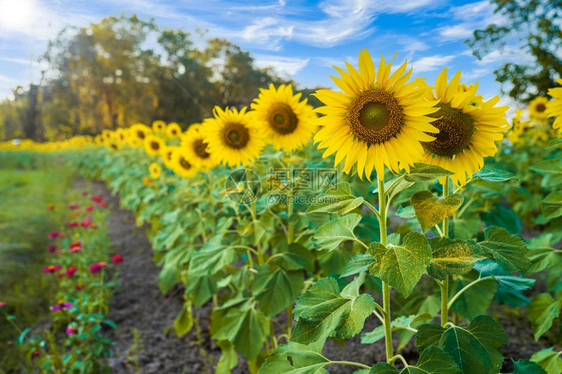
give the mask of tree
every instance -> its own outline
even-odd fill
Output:
[[[515,48],[531,55],[533,59],[531,63],[519,62],[508,62],[494,72],[496,76],[496,80],[502,83],[502,92],[520,101],[527,102],[539,95],[546,96],[548,89],[555,86],[554,78],[562,76],[562,56],[560,48],[562,44],[562,31],[560,26],[562,18],[562,0],[491,0],[496,6],[494,12],[502,16],[506,21],[499,25],[490,23],[485,29],[474,31],[473,37],[465,42],[472,48],[474,54],[478,59],[482,59],[483,55],[495,50],[504,51],[507,47]]]

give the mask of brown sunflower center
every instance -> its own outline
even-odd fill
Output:
[[[137,130],[137,135],[139,139],[143,139],[145,138],[145,134],[144,132],[139,130],[138,132]]]
[[[193,144],[193,148],[195,152],[200,158],[205,159],[209,157],[210,155],[206,150],[206,143],[204,143],[202,139],[197,139]]]
[[[452,157],[461,152],[469,145],[475,130],[475,124],[474,119],[470,114],[464,113],[461,109],[453,108],[448,104],[440,103],[437,105],[440,109],[436,112],[427,116],[439,118],[431,124],[439,129],[439,134],[430,134],[436,137],[435,141],[421,143],[426,150],[436,155]]]
[[[160,146],[160,144],[159,143],[155,141],[151,141],[150,143],[150,147],[154,150],[159,150]]]
[[[179,161],[180,166],[187,170],[191,169],[192,165],[183,157],[181,157],[180,156]]]
[[[545,111],[546,109],[546,105],[543,103],[538,103],[535,108],[537,112],[541,113]]]
[[[348,109],[348,115],[347,119],[354,135],[358,138],[370,144],[376,144],[383,143],[399,133],[403,125],[403,111],[398,101],[391,93],[375,88],[366,91],[362,93],[352,101]]]
[[[241,149],[245,147],[249,141],[250,137],[248,129],[244,125],[237,123],[232,122],[226,124],[223,133],[223,137],[225,145],[231,148],[237,149]]]
[[[118,150],[118,148],[116,144],[112,143],[111,145],[110,143],[110,147],[114,150]]]
[[[272,105],[269,111],[268,118],[268,122],[272,129],[278,133],[284,135],[292,133],[296,129],[298,125],[298,118],[289,105],[282,103],[277,103]]]

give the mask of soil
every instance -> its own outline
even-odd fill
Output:
[[[119,281],[122,289],[116,291],[107,318],[117,324],[118,330],[108,332],[108,336],[115,344],[112,356],[108,361],[112,373],[174,374],[189,373],[213,373],[221,351],[210,338],[208,329],[211,310],[210,302],[193,313],[199,315],[201,329],[198,335],[195,328],[181,338],[176,337],[173,322],[183,305],[183,288],[179,286],[166,294],[162,294],[157,287],[157,280],[160,269],[153,264],[151,247],[143,228],[137,227],[132,213],[119,208],[119,198],[111,196],[104,184],[94,183],[94,192],[105,196],[112,208],[108,225],[114,251],[123,255],[125,260],[120,269]],[[522,312],[510,313],[499,306],[493,308],[492,313],[506,331],[510,342],[502,348],[504,355],[513,359],[528,358],[535,352],[549,346],[545,340],[534,341],[530,324]],[[332,341],[327,342],[324,353],[329,359],[360,362],[371,365],[385,358],[384,342],[380,341],[371,345],[362,345],[359,334],[342,347]],[[401,352],[410,364],[416,364],[418,357],[413,340]],[[353,373],[358,368],[336,365],[326,368],[333,374]],[[238,366],[233,370],[233,374],[248,373],[245,359],[240,356]],[[380,323],[372,316],[366,320],[364,331],[371,331]],[[505,359],[503,372],[510,372],[512,368],[511,360]],[[135,343],[133,330],[138,331],[139,341]]]

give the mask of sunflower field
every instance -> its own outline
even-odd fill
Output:
[[[522,373],[562,374],[562,138],[562,87],[551,87],[548,97],[538,97],[508,120],[507,107],[498,105],[499,97],[483,98],[475,85],[462,83],[461,73],[443,69],[434,83],[413,75],[408,63],[382,57],[377,67],[366,49],[360,51],[357,68],[347,63],[332,79],[339,90],[320,89],[313,94],[322,104],[314,109],[289,83],[260,89],[249,107],[215,107],[212,117],[186,127],[158,120],[149,125],[137,123],[92,137],[76,137],[62,142],[36,143],[29,141],[0,143],[0,161],[17,168],[61,167],[89,181],[102,181],[119,199],[121,208],[132,212],[150,240],[154,263],[161,268],[156,283],[163,294],[180,288],[183,306],[177,310],[173,326],[178,337],[205,329],[221,354],[211,365],[214,372],[289,373],[441,373],[445,374]],[[118,267],[125,259],[109,252],[107,202],[87,189],[69,205],[62,229],[48,234],[51,244],[43,272],[52,274],[56,284],[48,329],[25,328],[8,302],[0,302],[0,312],[17,333],[14,348],[26,358],[29,372],[106,372],[112,343],[105,332],[120,327],[106,318],[113,292],[119,292]],[[503,325],[524,334],[527,325],[531,334],[517,338],[535,350],[527,356],[517,351],[504,352],[509,338]],[[352,353],[330,357],[331,345],[367,346],[379,356],[358,357]],[[209,326],[202,325],[200,309],[210,305]],[[49,204],[48,210],[62,209]]]

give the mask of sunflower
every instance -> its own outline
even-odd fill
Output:
[[[181,141],[181,147],[184,151],[187,156],[189,160],[196,159],[199,161],[200,166],[202,170],[207,171],[214,167],[216,165],[216,161],[207,150],[208,145],[205,141],[205,137],[203,133],[190,127],[190,129],[182,136]]]
[[[154,135],[148,135],[144,140],[144,148],[147,154],[151,155],[152,156],[158,156],[165,146],[165,143],[158,137]]]
[[[127,144],[128,140],[128,130],[126,129],[118,128],[115,133],[118,141],[120,145],[124,145]]]
[[[431,123],[434,119],[427,116],[437,110],[432,102],[422,99],[426,90],[420,86],[420,80],[406,84],[411,74],[411,70],[406,73],[406,62],[390,76],[392,61],[387,65],[382,57],[377,71],[367,50],[359,52],[359,71],[346,62],[347,72],[336,67],[342,78],[330,77],[343,92],[336,92],[329,90],[319,90],[314,94],[326,105],[315,110],[325,115],[318,120],[322,127],[314,137],[314,142],[320,142],[318,148],[326,148],[323,158],[335,153],[335,166],[345,158],[344,172],[349,173],[354,164],[360,179],[365,174],[369,180],[374,166],[379,178],[383,177],[385,165],[395,172],[403,168],[409,171],[409,166],[418,161],[424,155],[420,141],[430,141],[436,138],[427,134],[439,131]]]
[[[143,124],[137,123],[138,124],[133,124],[130,128],[130,132],[131,138],[135,139],[141,144],[145,141],[146,136],[152,133],[152,130],[147,126]]]
[[[119,151],[121,148],[121,143],[120,143],[116,134],[112,132],[108,135],[105,136],[103,141],[105,146],[112,149],[114,151]]]
[[[162,160],[167,168],[172,169],[172,158],[173,152],[179,147],[175,146],[165,146],[161,153]]]
[[[150,164],[149,169],[150,174],[152,178],[153,179],[157,179],[160,177],[161,173],[161,166],[157,163],[154,162]]]
[[[435,96],[438,101],[437,106],[440,110],[430,115],[437,119],[432,124],[440,130],[435,140],[422,143],[425,153],[424,163],[434,164],[456,173],[450,177],[458,186],[466,183],[466,175],[470,176],[482,168],[485,157],[494,155],[497,151],[495,141],[503,140],[503,132],[510,127],[504,117],[508,106],[494,107],[499,100],[498,96],[486,101],[476,104],[476,85],[467,91],[457,90],[461,75],[459,71],[448,84],[446,67],[439,75],[436,81]]]
[[[152,128],[154,132],[161,133],[165,133],[166,131],[166,123],[163,121],[161,120],[157,120],[152,123]]]
[[[558,87],[554,88],[549,88],[548,93],[554,100],[549,101],[547,105],[547,109],[546,114],[547,112],[548,117],[552,117],[559,116],[555,120],[553,124],[553,128],[562,131],[562,87]],[[562,79],[556,79],[558,84],[562,85]]]
[[[167,137],[171,139],[175,139],[179,137],[181,135],[182,131],[180,127],[176,122],[172,122],[166,127],[166,131]]]
[[[220,162],[228,166],[235,167],[239,166],[240,164],[247,165],[254,161],[259,156],[265,145],[263,134],[259,127],[255,125],[251,114],[246,112],[247,108],[243,107],[239,112],[237,109],[228,109],[223,110],[216,106],[213,110],[215,119],[207,122],[202,130],[205,136],[205,142],[208,143],[207,151],[216,163]]]
[[[181,147],[177,147],[172,154],[172,169],[175,173],[184,178],[189,178],[194,176],[198,173],[199,169],[199,165],[197,160],[189,159],[189,157],[186,153]]]
[[[277,90],[272,83],[268,89],[260,89],[260,94],[250,106],[254,111],[255,119],[265,131],[265,135],[269,143],[273,145],[277,150],[281,149],[288,152],[301,147],[308,142],[317,127],[316,122],[317,116],[314,111],[312,106],[307,104],[307,99],[300,101],[302,94],[293,95],[292,85],[280,85]]]
[[[540,96],[532,100],[529,104],[529,113],[530,117],[537,119],[544,119],[548,116],[546,112],[547,108],[548,98]]]

